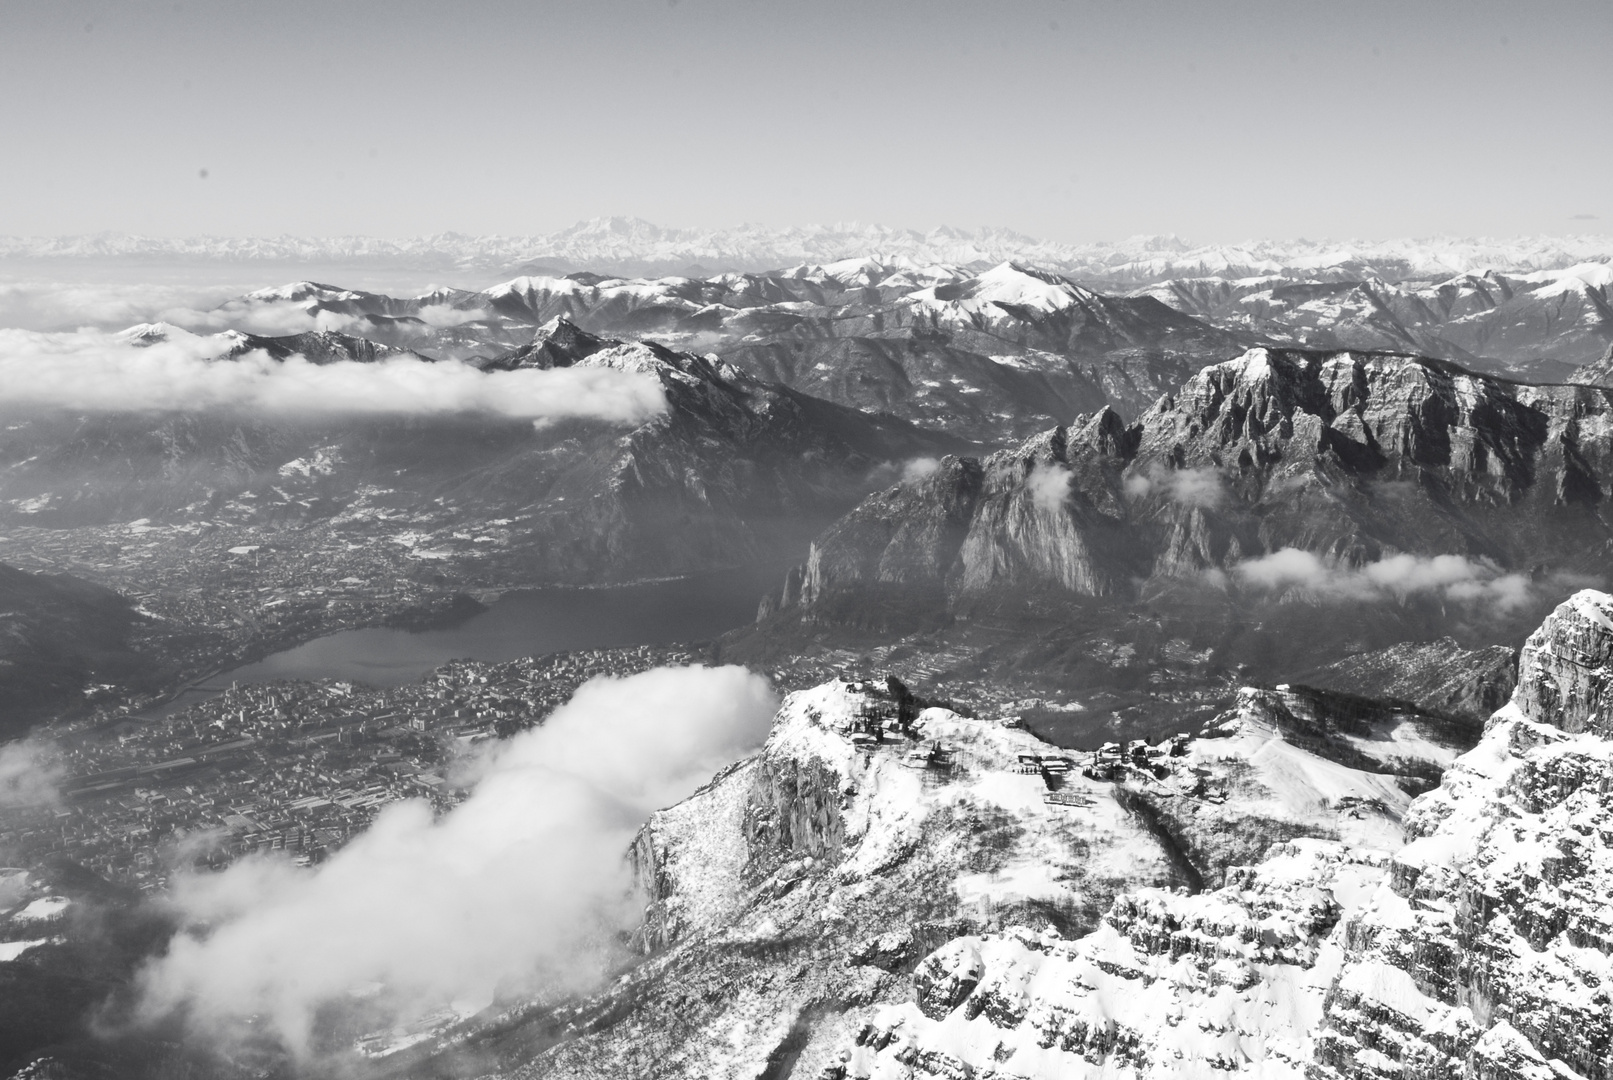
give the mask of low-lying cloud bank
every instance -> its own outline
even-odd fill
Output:
[[[244,291],[240,287],[86,282],[4,282],[0,284],[0,326],[42,332],[74,331],[80,329],[116,330],[136,323],[165,321],[189,327],[192,315],[204,319],[214,308]]]
[[[1521,608],[1536,599],[1536,585],[1528,575],[1505,571],[1489,559],[1450,554],[1431,556],[1399,554],[1359,566],[1340,565],[1298,548],[1285,549],[1237,564],[1230,574],[1243,587],[1273,592],[1301,589],[1321,599],[1361,601],[1401,600],[1418,596],[1430,596],[1453,601],[1489,605],[1504,613]]]
[[[174,334],[168,340],[140,348],[119,336],[95,332],[53,334],[0,329],[0,406],[49,407],[95,412],[154,412],[223,409],[296,415],[379,414],[438,416],[469,412],[540,421],[586,418],[618,423],[640,423],[666,410],[664,392],[653,376],[594,366],[485,372],[456,361],[430,362],[405,354],[370,363],[341,362],[316,366],[295,356],[280,362],[259,351],[227,359],[219,357],[232,343],[229,338]]]
[[[259,1017],[295,1052],[310,1053],[316,1013],[326,1005],[360,1000],[399,1022],[452,1003],[473,1008],[503,995],[586,989],[595,984],[618,955],[617,936],[635,924],[639,913],[624,855],[636,830],[653,810],[688,796],[720,768],[761,743],[778,702],[766,681],[740,667],[658,669],[623,679],[598,678],[585,685],[543,725],[503,743],[474,765],[474,789],[466,801],[437,820],[424,802],[393,804],[365,832],[316,869],[298,869],[280,857],[251,857],[221,873],[181,877],[171,899],[186,927],[141,975],[141,1017],[151,1020],[182,1013],[199,1032],[223,1032],[230,1020]]]
[[[270,336],[329,330],[362,334],[368,324],[363,316],[313,308],[312,303],[247,292],[248,286],[213,285],[203,286],[151,283],[0,282],[0,327],[46,332],[89,330],[115,331],[134,324],[164,322],[201,334],[230,330]],[[487,308],[462,309],[443,305],[427,305],[417,312],[419,336],[425,337],[438,330],[494,316]],[[413,324],[392,323],[393,333],[406,335]]]

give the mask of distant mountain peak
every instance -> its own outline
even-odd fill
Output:
[[[903,257],[914,265],[951,264],[982,269],[1008,260],[1088,281],[1135,287],[1169,279],[1215,275],[1238,279],[1284,272],[1431,280],[1491,270],[1520,274],[1613,262],[1613,239],[1597,235],[1501,239],[1407,238],[1377,241],[1265,240],[1203,245],[1172,235],[1140,235],[1116,242],[1073,243],[1033,237],[998,225],[971,230],[943,224],[923,231],[856,222],[784,227],[748,224],[730,228],[669,228],[631,216],[593,217],[552,233],[526,236],[468,235],[454,231],[396,240],[364,237],[218,237],[160,238],[111,233],[56,237],[0,237],[0,260],[65,259],[189,259],[229,262],[307,264],[340,262],[435,271],[447,266],[466,271],[503,273],[527,264],[633,275],[661,275],[697,265],[714,273],[733,270],[759,271],[873,256],[887,262]]]

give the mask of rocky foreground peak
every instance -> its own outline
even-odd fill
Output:
[[[1613,671],[1613,596],[1584,590],[1560,605],[1526,644],[1521,656],[1518,686],[1509,705],[1496,713],[1480,745],[1452,765],[1440,787],[1414,802],[1406,818],[1410,843],[1395,855],[1388,881],[1346,921],[1343,938],[1348,957],[1329,995],[1326,1028],[1317,1041],[1313,1079],[1468,1076],[1496,1080],[1613,1076],[1613,743],[1603,712],[1604,689]]]
[[[1604,738],[1613,738],[1613,699],[1608,695],[1613,674],[1613,597],[1598,591],[1584,589],[1559,606],[1526,642],[1521,653],[1519,683],[1512,700],[1513,707],[1530,721],[1555,727],[1570,733],[1591,732]]]
[[[1224,1072],[1312,1080],[1608,1080],[1613,1065],[1613,741],[1601,734],[1601,688],[1613,670],[1613,596],[1585,591],[1562,603],[1523,649],[1519,686],[1472,750],[1456,758],[1395,710],[1369,715],[1299,687],[1248,689],[1200,734],[1070,755],[996,721],[894,700],[874,686],[837,682],[788,698],[763,753],[725,773],[689,802],[659,814],[641,836],[635,858],[652,898],[645,937],[655,956],[612,993],[635,1003],[633,1031],[588,1035],[533,1066],[570,1075],[634,1065],[643,1076],[788,1076],[836,1079],[1201,1077]],[[1413,800],[1416,779],[1400,773],[1411,756],[1445,770],[1438,786]],[[665,1043],[658,1060],[632,1056],[647,1032]]]
[[[995,1077],[1206,1076],[1210,1071],[1257,1067],[1266,1076],[1303,1076],[1336,978],[1349,956],[1341,927],[1388,879],[1413,795],[1457,755],[1432,728],[1392,707],[1370,713],[1295,687],[1242,691],[1229,710],[1201,731],[1079,752],[1055,748],[1004,718],[917,699],[897,684],[837,680],[787,697],[761,753],[722,772],[697,795],[652,817],[632,851],[648,905],[639,941],[651,955],[578,1016],[631,1016],[631,1023],[600,1022],[536,1060],[520,1076],[627,1075],[647,1077]]]

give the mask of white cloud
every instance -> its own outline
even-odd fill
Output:
[[[60,758],[53,744],[31,737],[0,746],[0,808],[52,806],[60,800],[59,783],[63,775]]]
[[[764,679],[739,667],[659,669],[623,679],[595,678],[538,728],[514,737],[480,762],[473,791],[464,803],[436,820],[425,802],[395,803],[368,830],[315,869],[299,869],[280,858],[250,858],[221,873],[181,877],[171,899],[184,928],[140,976],[141,1016],[150,1021],[182,1012],[199,1031],[222,1034],[236,1018],[260,1017],[294,1052],[307,1053],[318,1008],[371,994],[367,1007],[401,1020],[452,1002],[486,1003],[504,995],[575,991],[594,985],[617,957],[617,936],[636,922],[638,910],[624,856],[636,830],[653,809],[685,798],[722,766],[751,750],[764,738],[777,701]]]
[[[1045,465],[1038,463],[1033,468],[1026,480],[1026,486],[1036,507],[1044,512],[1052,514],[1060,511],[1069,492],[1073,477],[1067,468],[1054,464]]]
[[[200,316],[239,291],[231,286],[205,287],[153,284],[66,283],[52,282],[0,282],[0,326],[44,332],[68,331],[83,328],[114,330],[136,323],[164,320],[189,325],[188,315]]]
[[[168,322],[194,332],[217,332],[231,330],[271,337],[284,336],[314,331],[330,331],[355,334],[367,327],[362,317],[326,310],[315,310],[290,303],[235,301],[214,309],[200,310],[183,308],[165,309],[157,314],[156,321]]]
[[[939,459],[932,457],[917,457],[904,463],[901,476],[902,481],[910,481],[924,478],[932,474],[938,469],[940,464]]]
[[[244,285],[211,286],[108,283],[0,282],[0,326],[39,332],[63,332],[84,329],[114,331],[138,323],[165,322],[202,334],[230,330],[269,336],[279,336],[314,331],[360,332],[367,326],[364,318],[331,311],[315,311],[308,302],[243,297]],[[487,308],[464,310],[448,305],[427,305],[416,313],[423,323],[418,336],[493,316]],[[393,333],[407,333],[408,324],[397,324]]]
[[[1132,474],[1124,480],[1124,490],[1130,498],[1143,498],[1157,491],[1168,499],[1184,505],[1211,508],[1220,504],[1224,495],[1224,489],[1218,471],[1211,467],[1180,469],[1168,469],[1151,464],[1146,471]]]
[[[445,305],[427,305],[418,309],[417,316],[433,328],[448,328],[493,317],[494,313],[484,308],[463,309]]]
[[[659,382],[647,374],[584,366],[485,373],[457,361],[428,362],[406,355],[369,363],[310,364],[295,356],[281,363],[258,351],[230,360],[215,359],[232,343],[225,337],[170,332],[169,340],[139,348],[113,335],[95,332],[52,334],[0,329],[0,405],[63,408],[78,411],[188,411],[230,409],[304,415],[359,414],[446,415],[473,412],[544,421],[578,417],[637,424],[665,410],[666,402]]]
[[[1450,554],[1434,556],[1399,554],[1357,567],[1340,565],[1298,548],[1287,548],[1234,566],[1233,575],[1245,586],[1278,593],[1296,587],[1325,599],[1369,601],[1431,595],[1456,601],[1487,604],[1508,612],[1533,600],[1533,586],[1527,575],[1505,572],[1489,559]]]

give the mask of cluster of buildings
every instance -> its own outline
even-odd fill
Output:
[[[1163,781],[1176,770],[1171,760],[1186,755],[1191,738],[1186,734],[1176,734],[1160,744],[1152,744],[1143,739],[1134,739],[1125,743],[1107,742],[1091,755],[1081,771],[1088,778],[1105,781],[1121,781],[1139,776]]]

